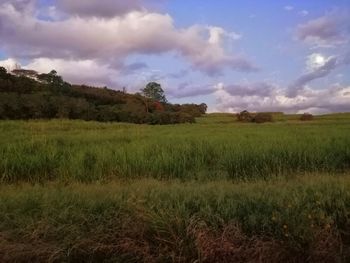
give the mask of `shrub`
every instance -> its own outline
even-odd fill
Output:
[[[314,116],[313,115],[308,113],[305,113],[301,115],[300,120],[303,121],[309,121],[313,120]]]
[[[249,113],[249,112],[245,110],[241,112],[236,115],[237,116],[237,120],[241,122],[252,122],[254,117],[253,114]]]
[[[195,123],[196,121],[195,122],[195,117],[187,113],[185,113],[181,112],[176,115],[176,116],[178,123]]]
[[[253,118],[252,122],[259,123],[271,122],[273,121],[273,117],[271,113],[257,113]]]

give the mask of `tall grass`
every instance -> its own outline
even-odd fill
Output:
[[[171,179],[175,178],[184,180],[221,178],[242,179],[268,177],[285,174],[316,172],[344,172],[350,168],[350,119],[340,119],[337,123],[321,120],[306,124],[298,122],[278,122],[264,125],[230,123],[218,124],[214,121],[191,125],[191,124],[172,126],[154,126],[119,124],[104,124],[91,122],[69,121],[34,121],[24,122],[0,121],[0,181],[7,183],[22,181],[35,182],[53,180],[89,182],[94,181],[104,181],[114,178],[131,178],[150,177],[158,179]]]
[[[349,262],[350,258],[350,115],[324,116],[303,124],[294,116],[278,116],[281,120],[268,124],[243,124],[234,122],[233,116],[218,114],[199,119],[198,123],[170,126],[155,126],[58,120],[52,121],[0,121],[0,262]]]
[[[26,251],[33,256],[36,252],[49,253],[44,257],[59,257],[62,261],[78,259],[88,261],[99,256],[106,260],[116,255],[121,256],[125,253],[131,262],[147,261],[147,257],[166,262],[192,262],[202,257],[206,253],[231,253],[231,246],[240,245],[230,240],[234,237],[235,242],[248,242],[247,246],[253,246],[257,240],[266,246],[275,244],[295,254],[288,254],[290,262],[297,257],[310,258],[315,253],[322,253],[312,246],[321,242],[321,247],[328,256],[347,257],[347,240],[350,229],[349,217],[350,201],[350,182],[346,176],[337,177],[308,175],[291,180],[282,179],[266,182],[235,183],[224,181],[201,183],[193,182],[181,183],[176,181],[170,182],[163,182],[147,179],[126,183],[96,184],[85,185],[77,184],[66,185],[54,184],[43,186],[0,186],[0,254],[0,258],[11,246],[16,248],[12,257],[23,255]],[[213,251],[214,247],[205,247],[216,232],[219,238],[213,241],[217,246],[227,235],[230,246],[223,250]],[[248,248],[261,255],[258,247],[244,247],[237,251],[237,256]],[[273,256],[285,253],[277,249],[272,254],[269,262],[273,262]],[[319,240],[318,233],[325,233],[324,239]],[[337,241],[334,248],[330,242]]]

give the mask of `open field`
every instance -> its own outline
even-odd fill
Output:
[[[310,122],[299,122],[296,116],[280,116],[279,121],[267,124],[248,124],[236,123],[232,115],[215,114],[200,118],[196,124],[155,126],[58,120],[52,121],[0,121],[0,262],[256,262],[349,262],[350,256],[350,114],[321,116]]]
[[[3,183],[24,182],[41,182],[54,180],[88,182],[115,179],[149,178],[162,179],[203,180],[210,179],[259,179],[283,174],[288,175],[307,172],[344,172],[350,168],[350,115],[337,115],[332,118],[325,116],[311,122],[303,122],[292,120],[258,125],[235,123],[232,115],[207,116],[199,120],[197,124],[154,126],[112,123],[103,123],[76,121],[0,121],[0,179]]]

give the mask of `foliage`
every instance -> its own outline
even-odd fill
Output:
[[[164,93],[159,84],[156,85],[151,83],[146,87],[145,92],[147,96],[127,94],[125,91],[117,91],[106,88],[97,88],[84,85],[71,85],[63,80],[61,76],[54,70],[46,74],[37,74],[37,80],[23,76],[24,75],[17,76],[7,73],[6,69],[0,67],[0,119],[48,119],[57,118],[80,119],[88,121],[94,120],[104,122],[110,122],[114,121],[121,122],[160,124],[170,124],[188,122],[194,122],[195,118],[205,114],[206,104],[196,105],[174,105],[167,103],[165,98]]]
[[[349,228],[348,213],[350,209],[350,181],[348,176],[338,177],[323,175],[305,175],[283,180],[246,182],[217,181],[209,182],[189,182],[144,180],[125,182],[113,182],[106,184],[63,184],[0,186],[0,262],[6,262],[186,262],[233,262],[277,262],[350,262],[348,238]],[[93,155],[88,154],[82,159],[93,164],[95,159]]]
[[[313,115],[308,113],[305,113],[301,115],[300,118],[301,121],[310,121],[314,119]]]
[[[271,122],[273,121],[273,117],[271,113],[256,113],[258,114],[254,114],[256,115],[254,116],[252,121],[256,123],[260,123]]]
[[[151,82],[147,84],[145,88],[141,90],[142,95],[147,98],[164,103],[167,103],[167,100],[164,94],[164,90],[161,87],[161,85],[155,82]]]
[[[272,113],[257,113],[253,114],[245,110],[236,115],[238,121],[241,122],[251,122],[258,123],[271,122],[273,121],[273,117]]]
[[[254,115],[250,113],[246,110],[245,110],[241,112],[236,115],[238,121],[243,122],[252,122],[254,117]]]

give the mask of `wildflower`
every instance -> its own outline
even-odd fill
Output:
[[[287,225],[283,225],[283,228],[286,229],[289,227]]]
[[[312,219],[312,217],[310,213],[308,216],[309,219]]]

